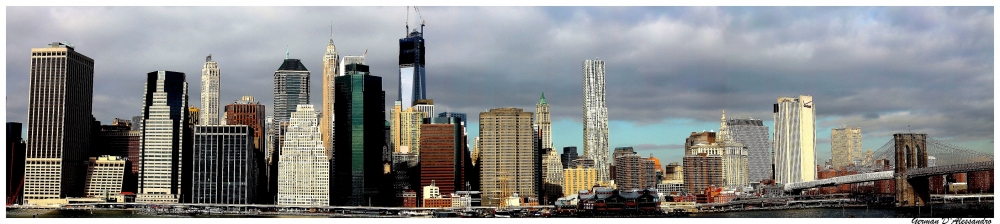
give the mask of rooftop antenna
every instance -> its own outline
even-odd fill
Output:
[[[363,55],[363,58],[367,58],[366,57],[368,50],[367,48]]]
[[[288,45],[286,45],[286,52],[285,59],[288,59],[289,57]]]
[[[405,32],[408,34],[409,33],[408,22],[409,16],[409,12],[410,6],[407,6],[406,19],[406,28]]]

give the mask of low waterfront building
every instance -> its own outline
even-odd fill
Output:
[[[121,194],[122,190],[126,167],[131,165],[123,157],[106,155],[99,157],[90,157],[87,173],[86,186],[86,197],[93,198],[100,198],[106,201],[110,198]]]

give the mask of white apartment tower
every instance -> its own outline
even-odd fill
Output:
[[[852,164],[860,166],[863,156],[861,152],[862,144],[862,136],[860,127],[843,127],[841,128],[836,128],[831,130],[831,139],[832,161],[833,168],[838,168],[845,167]]]
[[[201,108],[199,118],[200,120],[199,125],[220,125],[219,114],[220,74],[220,70],[216,61],[212,61],[211,55],[208,55],[202,70],[201,83]]]
[[[779,183],[791,183],[816,180],[816,151],[815,106],[811,96],[802,95],[798,98],[780,97],[774,105],[774,151],[775,181]]]
[[[583,64],[583,88],[584,102],[583,106],[584,138],[584,143],[583,156],[594,160],[597,171],[597,181],[603,183],[610,183],[610,169],[608,134],[608,113],[605,101],[605,62],[601,60],[586,60]]]
[[[320,123],[320,130],[326,151],[325,153],[328,158],[332,158],[334,141],[334,119],[335,85],[335,79],[338,75],[340,70],[339,61],[339,57],[332,36],[332,26],[331,29],[331,36],[322,60],[323,66],[323,70],[322,75],[323,79],[322,84],[322,103]]]
[[[330,188],[329,159],[325,154],[322,137],[318,126],[317,113],[312,105],[298,105],[296,112],[292,113],[285,136],[284,144],[280,152],[279,167],[277,205],[295,205],[330,206]]]

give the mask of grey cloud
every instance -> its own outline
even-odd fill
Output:
[[[818,118],[833,117],[831,123],[865,127],[866,136],[895,132],[909,124],[943,136],[967,139],[991,139],[993,135],[993,8],[984,7],[562,7],[421,7],[426,24],[428,96],[453,111],[475,114],[496,107],[518,107],[532,111],[542,91],[551,105],[553,119],[580,120],[582,108],[581,61],[598,57],[607,62],[607,102],[611,119],[649,124],[672,118],[716,121],[724,108],[729,116],[771,118],[771,106],[779,96],[812,95],[816,100]],[[299,58],[312,72],[312,103],[320,104],[320,60],[330,33],[330,21],[334,23],[334,40],[341,55],[361,55],[367,48],[373,75],[382,76],[388,108],[396,97],[398,38],[404,37],[405,7],[7,7],[7,66],[8,121],[26,120],[28,51],[54,41],[70,40],[79,51],[95,59],[95,115],[102,121],[139,114],[144,74],[158,69],[187,72],[191,106],[198,106],[200,71],[205,55],[212,54],[223,70],[221,102],[228,103],[242,95],[254,95],[260,102],[271,105],[272,73],[280,65],[287,44],[292,58]],[[411,16],[410,28],[417,28],[416,16]]]

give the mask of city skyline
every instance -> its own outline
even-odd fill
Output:
[[[666,163],[680,161],[683,139],[691,132],[716,129],[719,111],[727,109],[731,118],[757,118],[774,131],[771,109],[775,97],[811,95],[816,99],[816,130],[818,162],[830,158],[830,129],[844,125],[861,127],[865,132],[862,150],[876,149],[896,132],[920,132],[978,150],[992,150],[993,120],[992,77],[992,8],[886,7],[819,8],[591,7],[495,7],[469,8],[421,7],[427,41],[427,94],[434,97],[438,110],[474,114],[501,107],[531,108],[540,93],[546,92],[553,123],[553,147],[582,146],[580,62],[597,57],[607,62],[607,102],[609,113],[609,148],[632,145],[641,156],[651,152]],[[148,71],[169,70],[198,75],[204,55],[210,54],[228,70],[222,85],[241,88],[221,88],[219,101],[227,102],[249,94],[270,103],[272,75],[288,47],[292,59],[299,59],[307,68],[320,68],[329,33],[329,21],[334,20],[333,38],[341,55],[366,55],[373,74],[382,77],[387,96],[396,96],[398,39],[405,35],[405,7],[331,7],[273,8],[233,7],[235,17],[212,17],[206,8],[49,8],[8,8],[11,27],[7,45],[8,121],[27,122],[28,50],[58,40],[67,40],[95,60],[94,115],[100,122],[141,114],[142,77]],[[188,77],[191,103],[200,99],[199,77]],[[310,77],[311,95],[320,96],[321,77]],[[159,22],[152,24],[123,22],[143,14]],[[274,38],[263,34],[276,26],[277,32],[297,33],[292,37]],[[468,124],[471,140],[479,134],[475,117]],[[79,21],[63,25],[57,18],[76,15]],[[204,17],[183,18],[174,16],[182,11]],[[291,13],[292,19],[257,15]],[[328,9],[343,10],[342,16],[329,16]],[[189,38],[171,37],[203,32],[208,34]],[[156,33],[147,26],[178,32]],[[82,17],[93,13],[105,13],[108,17]],[[421,19],[411,14],[411,29]],[[111,37],[123,33],[130,33],[129,38]],[[138,52],[123,49],[142,45]],[[511,64],[521,69],[500,69]],[[392,100],[386,100],[386,108],[391,108]],[[42,30],[28,27],[55,27]]]

